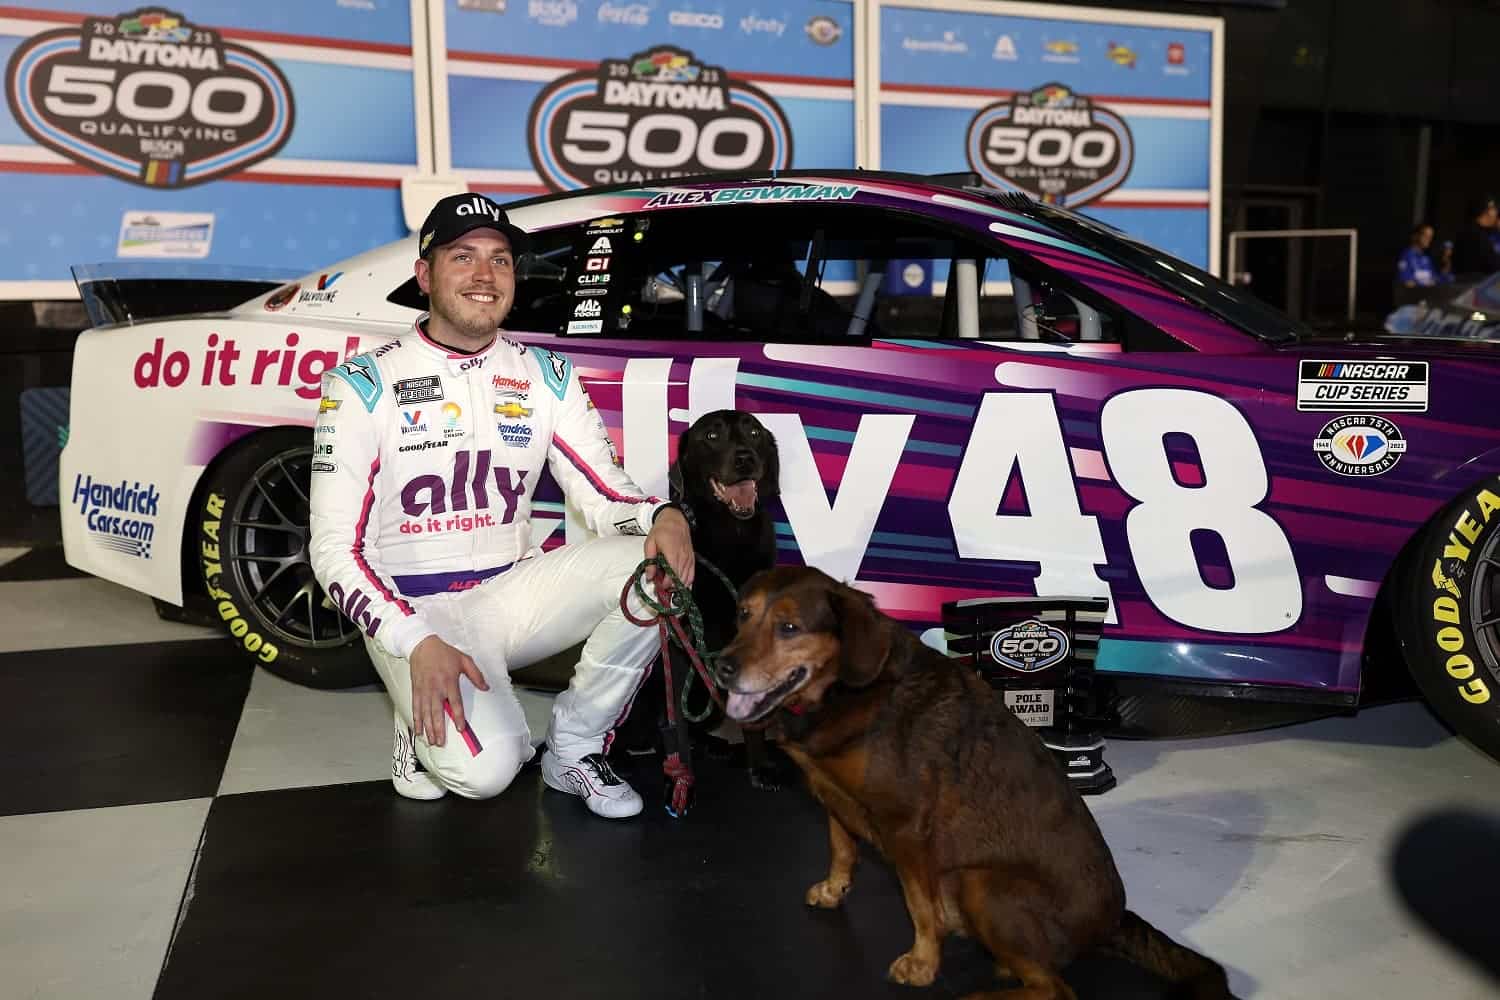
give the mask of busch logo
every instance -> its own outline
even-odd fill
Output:
[[[1124,120],[1117,113],[1100,107],[1061,84],[1052,83],[983,108],[970,123],[967,139],[968,164],[987,182],[1002,189],[1020,191],[1049,203],[1079,206],[1095,200],[1124,183],[1133,165],[1133,137]]]
[[[370,614],[371,599],[358,587],[346,593],[343,587],[337,580],[329,585],[328,596],[346,617],[371,638],[375,637],[382,620]]]
[[[217,31],[189,23],[181,14],[150,6],[115,17],[84,17],[81,25],[39,33],[19,44],[7,66],[6,93],[14,117],[36,142],[98,172],[147,187],[182,188],[224,177],[277,154],[290,137],[295,115],[290,87],[278,67],[251,49],[222,41]]]
[[[700,63],[691,52],[667,44],[639,52],[626,60],[604,60],[597,69],[565,75],[542,89],[532,104],[528,124],[528,140],[533,164],[552,190],[573,190],[597,184],[645,181],[715,171],[758,171],[786,169],[792,165],[792,136],[784,113],[772,98],[750,84],[730,79],[722,68]]]
[[[489,510],[491,505],[488,480],[492,472],[497,499],[504,504],[505,510],[501,523],[508,524],[514,519],[519,499],[526,491],[524,480],[528,470],[514,472],[506,467],[491,467],[492,455],[489,449],[483,449],[474,454],[464,449],[454,454],[451,484],[440,474],[424,474],[411,479],[402,488],[400,494],[403,509],[407,515],[414,517],[426,514],[439,515],[450,511]]]

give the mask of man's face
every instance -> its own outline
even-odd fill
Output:
[[[1486,206],[1479,218],[1479,225],[1487,228],[1495,226],[1497,219],[1497,210],[1495,205],[1492,203]]]
[[[513,303],[515,280],[513,255],[508,239],[496,230],[477,229],[433,251],[429,258],[416,261],[416,275],[420,287],[428,295],[432,314],[464,333],[476,337],[488,337],[502,324]]]
[[[1434,233],[1432,227],[1422,227],[1418,233],[1418,243],[1419,247],[1425,250],[1431,245]]]

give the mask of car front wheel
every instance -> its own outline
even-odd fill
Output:
[[[212,471],[199,506],[197,559],[203,583],[216,613],[238,650],[273,674],[305,686],[331,690],[378,682],[358,632],[327,596],[313,574],[309,549],[311,434],[305,431],[278,430],[260,434],[244,443]]]
[[[1406,662],[1414,680],[1430,707],[1457,733],[1496,759],[1500,759],[1500,479],[1492,479],[1474,488],[1430,524],[1416,544],[1405,567],[1398,607]]]

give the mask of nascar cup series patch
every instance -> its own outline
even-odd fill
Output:
[[[1036,673],[1056,664],[1068,654],[1070,647],[1068,635],[1061,629],[1033,618],[997,630],[990,643],[990,653],[998,665],[1023,673]]]
[[[239,172],[278,153],[290,137],[295,115],[291,89],[280,69],[252,49],[223,41],[217,31],[189,22],[183,15],[164,8],[147,7],[112,17],[84,17],[81,24],[35,34],[18,45],[6,66],[6,96],[15,119],[36,142],[96,172],[148,187],[178,189]]]

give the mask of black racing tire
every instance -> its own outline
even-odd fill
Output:
[[[1500,760],[1500,479],[1490,479],[1472,488],[1425,527],[1398,570],[1396,611],[1406,665],[1417,687],[1430,708],[1450,729],[1495,759]]]
[[[307,430],[278,429],[261,433],[241,443],[209,472],[194,519],[196,556],[201,578],[218,618],[240,652],[274,675],[307,687],[336,690],[379,682],[357,629],[329,599],[313,573],[309,551],[309,501],[312,434]]]

